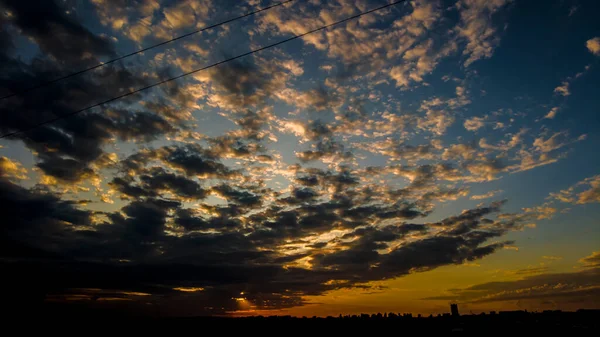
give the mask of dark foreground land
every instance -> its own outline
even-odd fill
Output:
[[[314,334],[319,335],[332,334],[337,336],[342,334],[374,336],[378,334],[399,336],[411,334],[429,335],[430,333],[475,334],[488,335],[507,334],[534,334],[534,336],[566,336],[595,335],[600,331],[600,310],[580,310],[576,312],[553,311],[538,313],[520,311],[500,312],[496,314],[452,316],[414,317],[407,315],[368,315],[320,318],[299,318],[284,316],[231,318],[227,317],[189,317],[185,318],[149,317],[129,317],[100,314],[80,314],[49,313],[43,317],[29,317],[30,323],[21,320],[28,317],[22,317],[11,322],[19,325],[23,333],[40,331],[61,333],[65,335],[98,335],[131,333],[140,334],[162,334],[173,336],[181,333],[199,335],[229,335],[234,333],[251,336],[256,335],[299,335]]]

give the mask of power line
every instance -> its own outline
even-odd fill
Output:
[[[22,95],[49,85],[90,71],[104,66],[124,59],[144,52],[173,42],[217,27],[226,24],[254,15],[259,13],[291,2],[296,0],[286,0],[245,14],[237,17],[233,18],[208,26],[202,28],[159,43],[104,62],[54,79],[49,81],[43,82],[31,87],[0,97],[0,101],[12,97]]]
[[[209,69],[234,60],[262,51],[314,33],[346,22],[374,12],[402,3],[409,0],[400,0],[360,13],[335,22],[306,32],[260,48],[214,63],[210,65],[187,72],[180,75],[163,80],[134,90],[118,96],[99,102],[76,111],[71,112],[37,124],[29,128],[15,131],[0,136],[1,139],[32,130],[44,125],[50,124],[62,119],[66,118],[91,109],[132,95],[146,90],[184,77],[201,71]]]

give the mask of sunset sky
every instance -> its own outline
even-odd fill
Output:
[[[0,139],[0,267],[4,271],[2,291],[27,301],[40,298],[49,303],[160,315],[329,315],[386,312],[440,313],[449,311],[449,303],[457,302],[462,313],[496,310],[600,308],[600,41],[600,2],[593,0],[528,1],[524,0],[410,0],[79,113],[74,112],[117,96],[277,42],[387,4],[389,0],[296,0],[28,92],[23,90],[213,24],[277,3],[273,1],[161,0],[0,0],[0,96],[12,95],[0,101],[0,134],[19,133]]]

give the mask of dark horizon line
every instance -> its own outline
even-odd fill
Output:
[[[329,315],[325,316],[315,315],[310,316],[285,314],[280,315],[276,314],[268,315],[251,315],[235,314],[241,311],[224,311],[223,313],[188,315],[169,315],[167,310],[159,310],[153,314],[148,312],[144,313],[113,308],[99,307],[85,307],[73,306],[66,303],[54,303],[54,305],[46,302],[46,305],[50,304],[50,307],[40,308],[42,312],[48,311],[51,316],[54,313],[63,313],[72,311],[81,313],[86,312],[94,312],[101,315],[114,316],[145,318],[188,319],[224,318],[243,319],[270,319],[274,318],[287,319],[366,319],[430,319],[441,318],[445,319],[450,318],[454,319],[462,317],[512,317],[534,315],[572,315],[577,314],[590,315],[597,315],[600,319],[600,308],[580,308],[573,311],[569,310],[556,309],[536,310],[530,311],[526,309],[510,310],[496,310],[482,311],[475,313],[471,311],[463,314],[448,312],[441,312],[434,314],[414,314],[411,312],[385,312],[369,313]]]

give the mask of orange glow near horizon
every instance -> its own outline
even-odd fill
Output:
[[[172,289],[178,291],[183,292],[197,292],[202,291],[205,289],[201,287],[177,287]]]

